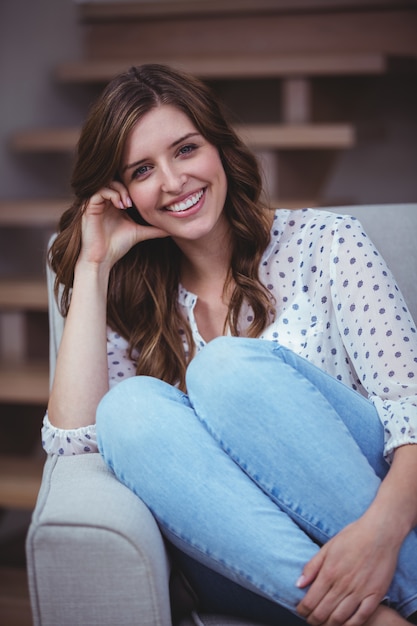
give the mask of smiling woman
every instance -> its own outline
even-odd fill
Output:
[[[393,276],[356,219],[319,210],[270,210],[260,203],[261,179],[255,158],[230,127],[208,88],[194,78],[157,64],[133,68],[112,80],[92,109],[81,134],[73,177],[74,203],[64,214],[49,259],[56,276],[56,294],[66,321],[43,431],[44,447],[50,455],[100,452],[117,477],[147,504],[159,524],[175,563],[188,580],[202,609],[252,619],[264,624],[293,623],[358,626],[400,626],[417,608],[416,536],[417,514],[417,391],[415,369],[417,349],[416,328]]]
[[[123,248],[118,259],[110,261],[108,324],[127,339],[132,349],[138,348],[137,373],[155,375],[184,388],[186,366],[195,349],[189,326],[176,306],[180,283],[188,272],[188,286],[192,288],[199,272],[203,270],[205,288],[211,293],[231,292],[234,297],[226,304],[221,301],[222,316],[221,331],[227,323],[237,335],[237,320],[241,304],[246,298],[256,312],[247,335],[256,337],[268,321],[272,304],[270,295],[258,277],[259,261],[268,241],[272,215],[260,205],[261,179],[255,158],[230,127],[207,87],[192,77],[155,65],[132,69],[109,84],[90,113],[80,138],[72,182],[76,198],[72,206],[62,217],[60,233],[51,251],[52,264],[63,290],[61,302],[63,313],[67,314],[74,271],[81,245],[81,222],[87,203],[93,198],[98,201],[98,210],[126,209],[130,216],[135,207],[141,218],[134,219],[149,228],[136,228],[120,219],[118,223],[139,241],[128,241],[129,253]],[[189,200],[186,196],[202,193],[196,207],[182,214],[174,211],[176,204]],[[200,246],[193,245],[200,238],[206,237],[210,253],[209,264],[201,262]],[[193,255],[188,264],[177,243],[169,235],[177,236]],[[105,200],[96,196],[99,189],[104,189]],[[217,328],[219,313],[217,309],[213,314]],[[187,350],[184,354],[183,335],[187,340]],[[146,315],[137,316],[139,310],[146,311]],[[238,226],[228,232],[230,223]],[[143,241],[140,247],[131,245]],[[230,237],[230,244],[223,240]]]

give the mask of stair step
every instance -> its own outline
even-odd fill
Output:
[[[10,200],[0,200],[0,226],[53,226],[57,224],[63,211],[70,206],[70,199],[60,199]]]
[[[11,149],[17,152],[74,152],[77,143],[80,131],[78,127],[76,128],[55,128],[28,130],[16,133],[11,141]]]
[[[49,366],[47,362],[41,362],[39,363],[7,364],[0,364],[0,402],[7,403],[18,403],[22,404],[47,405],[49,394]]]
[[[355,132],[353,126],[349,124],[304,124],[300,125],[290,124],[254,124],[240,126],[235,129],[242,135],[253,148],[292,149],[350,148],[355,143]],[[71,129],[42,129],[17,133],[14,137],[12,142],[14,150],[21,152],[69,152],[74,150],[79,134],[79,129],[73,128]]]
[[[142,0],[138,2],[87,2],[81,2],[78,9],[81,18],[85,21],[99,21],[149,18],[186,15],[184,16],[229,13],[240,13],[253,12],[253,0],[198,0],[158,0]],[[256,10],[261,11],[276,8],[276,0],[257,0]]]
[[[44,458],[32,458],[8,456],[0,456],[0,507],[12,508],[33,509],[35,505],[41,481],[42,471],[45,460]]]
[[[0,309],[15,310],[35,310],[46,311],[48,307],[48,299],[46,279],[0,279]]]
[[[299,76],[349,75],[380,74],[387,70],[387,61],[384,55],[368,53],[358,54],[350,53],[342,54],[334,54],[262,55],[235,56],[231,55],[207,57],[164,58],[156,59],[152,58],[152,62],[166,64],[206,79],[269,78],[277,78]],[[131,66],[147,62],[143,59],[127,59],[125,60],[90,61],[67,63],[60,65],[56,71],[56,78],[62,82],[106,82],[116,75],[125,71]]]
[[[24,567],[0,567],[0,616],[4,625],[9,626],[29,626],[33,625],[28,587],[27,575]]]
[[[286,209],[300,209],[318,207],[319,205],[318,200],[308,199],[297,199],[273,198],[269,200],[268,205],[271,209],[275,210],[279,208]]]
[[[82,20],[89,21],[98,21],[152,18],[172,16],[182,16],[220,14],[237,14],[271,12],[275,13],[320,11],[324,9],[333,10],[343,8],[358,9],[370,8],[381,5],[381,0],[316,0],[312,4],[311,0],[255,0],[227,0],[143,0],[139,2],[117,1],[99,1],[80,1],[79,6],[79,13]],[[413,0],[405,0],[405,3],[411,3]]]
[[[347,124],[313,124],[289,125],[260,124],[258,125],[246,125],[235,128],[247,144],[253,148],[284,149],[336,149],[351,148],[355,142],[355,131],[353,125]]]

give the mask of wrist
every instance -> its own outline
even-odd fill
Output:
[[[396,536],[401,542],[417,524],[417,489],[414,477],[417,471],[417,445],[405,445],[395,451],[393,462],[391,468],[381,484],[377,494],[366,514],[375,523],[385,525],[388,532],[390,532],[395,541]]]
[[[89,261],[79,258],[75,266],[74,273],[74,282],[77,281],[90,280],[102,282],[107,285],[111,269],[111,265],[107,263],[101,262],[100,263]]]
[[[69,314],[73,314],[76,309],[78,317],[86,312],[93,313],[97,320],[106,320],[107,301],[110,269],[103,265],[81,261],[77,263],[74,272],[74,277]]]
[[[375,534],[383,538],[384,543],[393,547],[399,549],[411,529],[409,524],[402,514],[401,509],[397,508],[388,500],[379,499],[377,497],[363,516],[367,521]]]

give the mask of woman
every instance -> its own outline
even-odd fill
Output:
[[[244,614],[272,624],[281,623],[284,608],[311,624],[386,625],[404,624],[417,609],[417,572],[415,567],[417,511],[416,391],[415,368],[417,345],[414,324],[388,270],[356,220],[320,211],[268,211],[260,203],[261,183],[255,159],[230,128],[208,88],[195,79],[160,65],[137,67],[113,80],[94,106],[82,131],[73,179],[75,202],[63,216],[50,256],[66,322],[43,432],[44,446],[48,453],[70,454],[99,450],[118,478],[143,499],[152,510],[179,563],[200,598],[203,609]]]

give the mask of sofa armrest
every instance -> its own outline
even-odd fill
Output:
[[[47,459],[37,503],[27,537],[26,549],[28,565],[28,574],[34,626],[86,626],[112,626],[116,625],[171,626],[169,594],[169,564],[163,541],[153,516],[139,498],[117,480],[104,463],[99,453],[64,457],[52,456]]]

